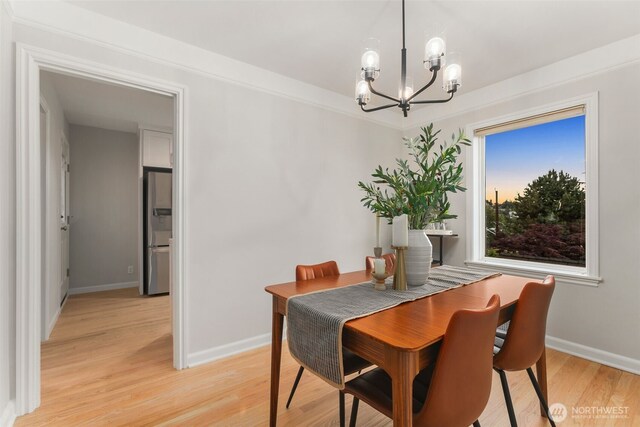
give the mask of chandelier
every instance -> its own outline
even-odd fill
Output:
[[[425,104],[444,103],[450,101],[461,84],[461,67],[459,59],[455,54],[446,55],[446,45],[444,39],[440,36],[430,37],[425,46],[424,67],[432,73],[429,82],[418,90],[414,92],[412,79],[407,77],[406,68],[405,23],[405,2],[402,0],[402,38],[401,61],[401,80],[397,98],[378,92],[374,89],[372,84],[380,73],[379,41],[375,39],[368,39],[365,44],[364,52],[361,58],[361,70],[358,74],[355,92],[356,100],[364,112],[372,112],[398,106],[402,110],[405,117],[413,104]],[[449,94],[448,98],[436,100],[414,100],[414,98],[433,85],[436,80],[438,72],[444,66],[443,79],[443,90]],[[394,102],[393,103],[373,108],[364,108],[371,99],[371,93]]]

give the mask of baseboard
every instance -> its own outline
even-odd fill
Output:
[[[547,347],[582,358],[608,366],[635,374],[640,376],[640,360],[635,359],[579,344],[554,337],[546,336],[546,343]]]
[[[44,341],[46,341],[49,339],[53,329],[54,328],[61,313],[68,300],[69,291],[67,291],[67,295],[64,299],[62,303],[58,308],[52,319],[50,321],[47,327],[46,333]]]
[[[98,285],[74,288],[69,287],[68,294],[71,295],[96,292],[128,288],[138,288],[138,282],[137,281],[133,282],[128,282]]]
[[[55,314],[54,315],[48,324],[45,337],[45,341],[49,339],[53,329],[61,313],[62,309],[62,307],[58,307]]]
[[[0,427],[12,427],[16,419],[16,414],[14,401],[10,399],[7,403],[5,407],[0,415]]]
[[[579,357],[608,366],[635,374],[640,375],[640,360],[633,359],[628,357],[608,352],[550,336],[546,336],[546,347]],[[228,344],[197,352],[187,356],[187,366],[192,367],[207,363],[270,344],[271,340],[271,334],[264,334],[258,336],[238,341]]]
[[[265,334],[242,340],[205,350],[194,353],[187,356],[187,367],[192,367],[207,363],[234,355],[263,346],[267,345],[271,343],[271,333]]]

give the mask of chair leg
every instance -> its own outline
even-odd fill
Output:
[[[356,422],[358,409],[359,403],[359,399],[354,396],[352,407],[352,408],[349,427],[354,427],[356,426]]]
[[[538,397],[544,409],[551,426],[556,427],[556,426],[552,418],[546,401],[543,395],[539,385],[531,368],[531,367],[527,368],[527,372],[535,390]]]
[[[286,408],[288,409],[292,399],[294,395],[300,380],[303,372],[304,372],[304,367],[301,366],[299,369],[296,377],[291,391],[288,399],[286,404]]]
[[[476,420],[475,422],[474,420],[473,427],[481,427],[481,426],[478,420]]]
[[[345,394],[341,391],[339,391],[339,407],[340,427],[345,427]]]
[[[506,373],[502,370],[496,369],[496,372],[499,374],[507,407],[511,427],[517,427],[517,423],[512,401],[510,395],[509,388],[506,376]]]

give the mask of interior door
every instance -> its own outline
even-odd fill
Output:
[[[60,295],[60,303],[62,303],[67,294],[69,287],[69,277],[70,273],[69,266],[69,248],[70,218],[69,205],[70,207],[69,192],[70,160],[69,145],[63,133],[61,137],[62,148],[61,153],[61,167],[60,206],[60,245],[61,262]]]

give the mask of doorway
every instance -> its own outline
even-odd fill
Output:
[[[70,204],[70,145],[64,133],[61,133],[60,138],[61,153],[60,160],[60,198],[59,202],[60,210],[59,220],[60,232],[60,275],[59,280],[60,284],[59,297],[59,304],[62,305],[68,294],[70,278],[69,253],[70,249],[70,240],[69,236],[70,218],[69,210]]]
[[[42,207],[40,226],[41,226],[41,311],[41,341],[47,340],[57,319],[62,305],[66,298],[69,282],[69,260],[68,256],[69,234],[68,220],[69,204],[69,164],[70,158],[69,145],[63,133],[55,143],[61,149],[52,153],[51,148],[56,137],[53,131],[51,108],[45,97],[40,96],[40,107],[39,137],[40,145],[40,186],[42,190],[40,196],[40,203]],[[52,172],[53,167],[57,169],[56,174],[61,182],[56,186],[52,186],[48,177]],[[54,250],[56,256],[47,253]],[[49,246],[55,240],[56,246]],[[55,208],[51,206],[55,200]],[[55,261],[60,265],[52,265]],[[53,187],[57,189],[54,194]]]
[[[43,248],[43,237],[48,228],[42,219],[46,206],[43,202],[44,184],[42,174],[43,141],[39,124],[41,115],[40,90],[39,76],[41,71],[50,71],[96,81],[171,96],[174,101],[174,122],[172,152],[174,163],[173,178],[174,197],[173,232],[174,254],[171,265],[171,274],[173,285],[171,307],[173,346],[173,364],[176,369],[185,368],[184,319],[185,315],[184,304],[185,283],[183,278],[184,228],[183,220],[184,216],[183,188],[184,180],[184,86],[133,75],[125,70],[107,69],[104,65],[59,55],[54,52],[17,46],[17,61],[19,65],[16,77],[17,93],[17,139],[18,143],[17,182],[17,249],[16,370],[16,407],[18,416],[32,411],[40,405],[40,341],[42,334],[42,306],[41,302],[43,271],[43,261],[47,260],[47,255]],[[67,209],[57,225],[61,228],[68,225]],[[64,160],[61,155],[60,171],[69,160],[69,152]],[[60,289],[61,293],[69,283],[63,280]],[[64,187],[68,186],[68,167],[65,179]]]

